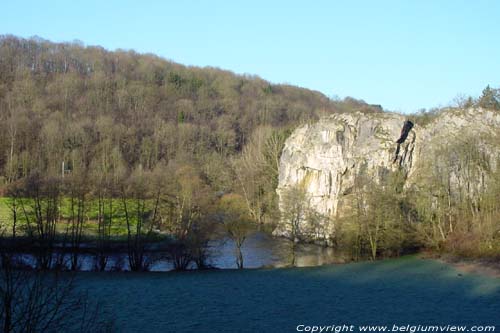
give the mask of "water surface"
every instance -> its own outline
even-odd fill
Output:
[[[246,239],[242,248],[245,268],[279,267],[288,266],[291,262],[291,242],[283,238],[277,238],[263,232],[255,232]],[[331,263],[344,262],[345,258],[340,252],[333,251],[334,249],[313,244],[297,244],[295,252],[296,256],[295,266],[300,267],[316,266]],[[237,268],[235,256],[236,251],[233,240],[227,239],[218,239],[210,242],[208,248],[209,257],[208,264],[215,268],[226,269]],[[115,253],[109,256],[107,270],[129,270],[127,253]],[[152,271],[169,271],[173,269],[173,264],[168,258],[167,253],[155,253],[155,258],[150,269]],[[94,256],[87,253],[83,253],[79,255],[80,270],[85,271],[91,271],[94,267]],[[25,254],[17,256],[25,263],[30,263],[34,265],[35,261],[32,255]],[[70,255],[66,253],[64,261],[69,268]],[[193,264],[190,268],[195,268]]]

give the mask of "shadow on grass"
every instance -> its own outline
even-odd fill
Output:
[[[441,324],[500,325],[500,279],[464,274],[460,276],[451,266],[431,260],[423,260],[412,256],[392,260],[308,268],[266,269],[237,271],[232,270],[174,273],[103,273],[84,273],[79,276],[83,286],[105,301],[117,316],[116,323],[125,331],[164,331],[167,326],[171,331],[186,332],[197,330],[211,332],[294,331],[297,324],[388,324]]]

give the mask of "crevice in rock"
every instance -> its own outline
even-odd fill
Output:
[[[410,132],[414,125],[410,120],[406,120],[404,123],[403,128],[402,128],[400,137],[397,141],[398,145],[399,144],[405,143],[404,142],[408,136],[409,132]]]
[[[394,164],[398,159],[399,155],[402,142],[403,143],[404,143],[414,125],[410,120],[406,120],[404,123],[399,139],[396,141],[397,145],[395,156],[393,162]]]

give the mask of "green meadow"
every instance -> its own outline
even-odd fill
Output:
[[[83,231],[84,237],[91,238],[97,235],[98,206],[97,199],[86,202]],[[120,238],[127,235],[125,215],[122,203],[120,199],[113,199],[113,218],[111,228],[111,235],[115,238]],[[12,231],[12,216],[11,205],[12,199],[8,197],[0,197],[0,226],[5,235],[10,235]],[[61,221],[68,221],[71,217],[71,203],[69,198],[63,198],[60,203],[60,217]],[[18,202],[18,223],[17,230],[22,235],[27,223],[25,214],[20,204]],[[22,199],[28,216],[31,214],[31,204],[28,199]],[[65,231],[66,223],[58,223],[57,230],[62,235]],[[131,202],[128,204],[133,207]],[[133,217],[130,221],[134,222]],[[108,213],[108,207],[105,212]]]

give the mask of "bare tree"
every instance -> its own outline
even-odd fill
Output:
[[[111,228],[113,223],[114,207],[113,202],[114,200],[112,188],[112,184],[108,181],[107,182],[103,180],[96,190],[98,210],[97,221],[98,228],[97,233],[97,250],[95,256],[95,269],[98,271],[105,271],[108,263],[108,255],[107,253],[111,236]]]
[[[264,223],[265,218],[270,216],[277,208],[275,190],[278,180],[279,161],[286,137],[286,132],[276,130],[268,126],[262,126],[255,129],[248,143],[239,158],[234,160],[232,164],[235,175],[239,185],[240,191],[243,195],[250,215],[256,223]]]
[[[11,228],[12,228],[11,233],[12,238],[15,239],[17,235],[19,225],[19,218],[21,214],[21,201],[20,203],[21,198],[20,196],[22,192],[19,182],[17,182],[10,185],[7,190],[7,204],[9,208],[11,215],[11,219],[12,223]]]
[[[254,226],[252,224],[252,220],[248,213],[248,211],[243,197],[236,194],[227,194],[221,198],[219,206],[220,211],[224,228],[227,234],[235,243],[236,255],[236,264],[239,269],[244,268],[244,261],[242,251],[242,247],[249,234],[254,230]]]
[[[69,179],[65,179],[66,187],[66,194],[69,198],[70,210],[69,220],[67,224],[67,235],[69,236],[71,251],[70,269],[74,271],[79,270],[79,253],[82,240],[85,218],[87,210],[88,198],[90,191],[86,175],[72,174]]]
[[[173,175],[169,182],[165,202],[164,222],[162,226],[172,235],[172,238],[169,251],[176,270],[186,270],[193,261],[200,268],[205,268],[209,254],[207,250],[208,243],[214,231],[214,219],[210,217],[210,211],[213,205],[213,196],[209,188],[195,168],[186,164],[178,167],[174,166]]]
[[[0,324],[4,333],[30,332],[59,332],[63,331],[78,332],[108,332],[112,330],[112,323],[100,317],[100,304],[91,302],[85,293],[77,291],[74,275],[63,275],[56,272],[50,273],[26,269],[9,254],[2,251],[0,258]]]
[[[282,205],[281,209],[282,213],[282,223],[285,233],[291,241],[291,259],[290,264],[295,267],[296,263],[296,252],[297,244],[302,236],[303,230],[302,226],[307,220],[309,208],[309,200],[304,189],[299,185],[292,187],[285,190],[282,196]]]
[[[49,269],[52,267],[55,242],[56,238],[56,227],[60,217],[59,207],[60,209],[61,188],[59,180],[54,178],[42,178],[39,174],[35,173],[25,180],[23,187],[23,198],[20,203],[26,222],[27,235],[32,238],[35,244],[34,248],[36,252],[37,266],[41,269]]]
[[[151,179],[149,174],[140,169],[134,171],[126,185],[122,185],[121,196],[121,200],[124,211],[127,228],[127,246],[130,269],[134,271],[144,271],[149,269],[151,262],[146,255],[147,240],[152,233],[155,224],[158,218],[160,198],[160,192],[158,191],[151,196],[150,188],[148,183]]]

